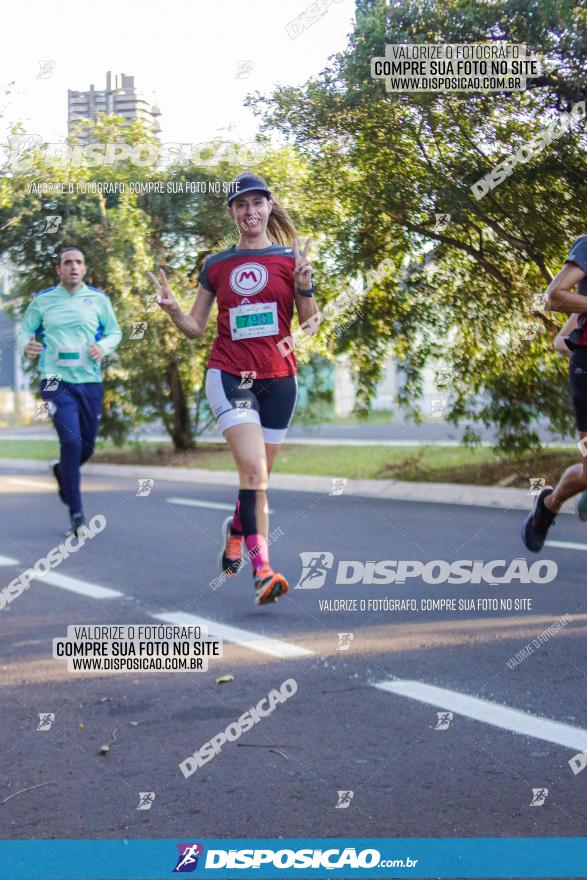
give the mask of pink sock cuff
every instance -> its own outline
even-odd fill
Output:
[[[237,500],[236,504],[235,509],[231,523],[231,527],[236,531],[240,532],[242,535],[242,524],[240,518],[240,501]]]
[[[268,547],[266,538],[263,535],[257,534],[245,536],[245,541],[252,568],[256,570],[269,563],[268,556]]]

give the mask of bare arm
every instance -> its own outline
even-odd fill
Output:
[[[587,296],[571,292],[572,288],[586,277],[586,273],[576,263],[566,263],[553,280],[547,290],[547,299],[545,303],[545,310],[556,311],[569,314],[576,313],[587,313]]]
[[[307,258],[312,239],[308,238],[301,253],[298,240],[294,240],[293,247],[295,257],[294,272],[294,298],[300,327],[307,335],[314,335],[320,324],[320,312],[313,295],[304,295],[304,291],[311,291],[312,287],[312,268]]]
[[[313,296],[309,297],[301,295],[296,291],[294,296],[297,314],[300,326],[302,330],[309,335],[313,335],[317,332],[321,319],[321,315],[316,302]]]
[[[571,351],[567,346],[563,338],[567,336],[576,328],[578,317],[577,313],[573,313],[567,320],[556,336],[553,343],[555,350],[560,354],[566,357],[570,357]]]
[[[189,314],[180,313],[183,320],[183,325],[177,322],[176,318],[172,315],[171,316],[178,329],[182,330],[188,338],[199,338],[203,336],[208,323],[214,298],[214,294],[209,291],[201,285],[199,285],[196,297]],[[188,333],[183,327],[187,325]]]
[[[169,316],[177,328],[189,339],[200,338],[204,334],[210,316],[214,295],[201,285],[199,285],[195,301],[189,313],[184,313],[168,285],[164,271],[160,268],[160,279],[156,278],[152,273],[148,273],[157,288],[158,297],[157,301],[159,305]]]

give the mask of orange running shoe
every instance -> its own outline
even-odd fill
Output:
[[[219,557],[219,565],[222,572],[228,576],[234,576],[239,572],[243,564],[243,539],[242,535],[232,535],[230,526],[232,521],[232,516],[229,516],[224,522],[222,526],[222,536],[225,543]]]
[[[265,604],[274,602],[288,591],[288,583],[282,574],[275,573],[268,565],[256,570],[254,575],[254,579],[256,594],[256,604]]]

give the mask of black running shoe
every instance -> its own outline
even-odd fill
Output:
[[[65,497],[63,490],[61,479],[59,473],[59,461],[55,461],[51,463],[51,470],[57,482],[58,486],[59,497],[63,503],[67,503]]]
[[[550,527],[556,519],[556,515],[546,508],[544,504],[544,498],[553,492],[553,487],[547,486],[542,489],[536,498],[534,509],[527,518],[522,529],[522,539],[527,549],[533,552],[539,552],[543,547],[548,531]]]
[[[70,528],[68,531],[68,535],[72,534],[78,537],[78,532],[81,526],[85,525],[85,519],[83,513],[79,513],[71,516],[71,521]]]

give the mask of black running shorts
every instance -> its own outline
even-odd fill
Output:
[[[587,432],[587,346],[581,345],[573,350],[570,361],[569,370],[569,375],[571,391],[576,417],[577,429],[582,432]]]
[[[223,432],[228,428],[241,424],[253,423],[261,426],[265,442],[278,444],[284,440],[296,405],[298,384],[296,375],[264,379],[254,379],[251,374],[236,375],[214,368],[207,370],[206,381],[206,393],[209,405],[216,418],[219,429]]]

